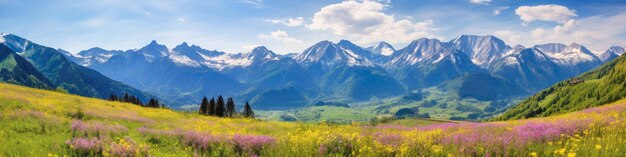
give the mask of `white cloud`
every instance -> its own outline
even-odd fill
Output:
[[[571,19],[564,23],[551,28],[536,28],[531,32],[532,40],[536,43],[556,42],[567,43],[576,42],[597,50],[604,50],[610,46],[619,45],[626,45],[626,19],[626,13],[622,13],[617,15],[607,16],[594,16],[582,19],[576,20]]]
[[[303,41],[290,37],[289,36],[285,31],[279,30],[274,31],[270,32],[270,34],[259,34],[258,37],[262,39],[272,39],[280,41],[283,43],[303,43]]]
[[[256,8],[260,8],[263,7],[263,1],[261,0],[241,0],[238,2],[245,3],[251,5]]]
[[[186,22],[186,19],[182,18],[178,18],[176,19],[180,22]]]
[[[470,3],[477,4],[484,4],[485,5],[490,3],[492,1],[490,0],[469,0]]]
[[[520,44],[521,39],[522,37],[518,34],[512,31],[508,30],[500,30],[493,32],[495,36],[496,36],[503,39],[506,43],[511,44]]]
[[[296,26],[300,26],[304,24],[304,18],[302,17],[295,17],[295,18],[277,19],[266,19],[265,21],[269,22],[273,24],[282,24],[288,26],[294,27]]]
[[[497,7],[497,8],[493,10],[493,15],[497,15],[501,14],[501,12],[509,8],[509,6],[500,6],[502,7]]]
[[[382,40],[393,43],[403,43],[411,41],[421,37],[434,37],[434,33],[437,29],[433,27],[433,20],[426,20],[415,23],[407,19],[396,19],[393,15],[389,15],[383,12],[389,5],[373,1],[365,1],[361,2],[353,1],[345,1],[340,3],[325,6],[315,13],[311,23],[306,27],[312,30],[330,30],[336,35],[353,40],[357,43],[367,45],[375,43]]]
[[[257,47],[261,46],[263,45],[257,44],[254,44],[250,45],[243,45],[242,48],[246,51],[244,52],[249,52],[253,50],[253,49]]]
[[[531,33],[532,38],[536,43],[557,42],[563,42],[565,43],[576,42],[579,40],[585,40],[579,37],[585,36],[586,33],[578,28],[579,22],[572,19],[561,25],[558,25],[553,28],[549,29],[539,28],[534,29]]]
[[[570,9],[564,6],[558,5],[538,5],[536,6],[521,6],[516,9],[515,13],[520,16],[520,18],[523,22],[528,23],[534,21],[551,21],[561,23],[565,23],[569,20],[577,16],[574,10],[570,10]]]

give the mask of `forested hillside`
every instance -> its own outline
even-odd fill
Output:
[[[571,79],[563,81],[530,97],[516,106],[510,109],[499,117],[493,118],[496,120],[523,119],[531,117],[542,117],[576,111],[605,104],[624,98],[626,95],[626,56],[623,55],[615,59],[596,69]]]

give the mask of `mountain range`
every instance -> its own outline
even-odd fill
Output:
[[[125,84],[111,79],[94,70],[80,65],[68,60],[64,51],[55,49],[37,44],[15,35],[2,33],[0,36],[0,68],[1,81],[33,87],[45,89],[50,89],[55,88],[62,89],[70,93],[88,97],[107,98],[112,94],[122,95],[126,93],[133,95],[144,101],[148,100],[152,96]]]
[[[460,98],[473,98],[489,101],[524,96],[546,88],[558,82],[581,74],[615,58],[624,53],[624,48],[615,46],[605,51],[592,51],[577,43],[567,45],[556,43],[545,44],[526,47],[519,45],[511,46],[494,36],[462,35],[449,41],[423,38],[415,40],[403,48],[397,49],[385,42],[368,47],[359,46],[347,40],[342,40],[336,43],[329,41],[320,41],[300,53],[284,55],[278,54],[260,45],[249,52],[232,54],[183,43],[171,49],[154,41],[139,49],[125,50],[108,50],[96,47],[73,54],[59,49],[54,51],[75,63],[94,70],[113,79],[157,96],[174,107],[193,104],[201,97],[223,95],[234,96],[238,100],[249,101],[260,109],[291,109],[301,107],[320,101],[351,103],[403,96],[422,89],[432,87],[440,88]],[[19,51],[20,44],[4,44],[11,48]]]

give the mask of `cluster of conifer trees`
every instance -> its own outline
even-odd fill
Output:
[[[248,102],[247,101],[242,113],[237,113],[236,109],[235,104],[232,98],[229,97],[225,103],[223,96],[218,96],[217,99],[213,98],[212,97],[209,101],[205,96],[202,100],[199,110],[199,114],[204,115],[210,116],[225,117],[236,117],[241,116],[247,118],[254,118],[254,113]]]
[[[150,99],[147,104],[145,104],[137,97],[133,95],[128,95],[130,94],[126,93],[124,95],[120,97],[115,94],[111,94],[108,100],[111,101],[117,101],[122,102],[135,104],[143,107],[162,108],[167,108],[165,104],[161,104],[157,99],[153,98]]]

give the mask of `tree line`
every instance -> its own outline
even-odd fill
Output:
[[[240,113],[237,112],[234,101],[231,97],[227,98],[226,103],[221,95],[216,99],[212,97],[210,100],[203,96],[202,102],[200,103],[199,114],[208,116],[227,117],[231,117],[231,118],[240,116],[247,118],[254,118],[255,116],[253,111],[251,107],[247,101],[244,106],[243,111]]]
[[[159,108],[167,108],[165,104],[159,103],[158,99],[152,98],[145,104],[137,97],[133,95],[128,95],[130,94],[126,93],[122,96],[118,96],[115,94],[111,94],[108,100],[111,101],[115,101],[129,103],[137,105],[144,107]]]

